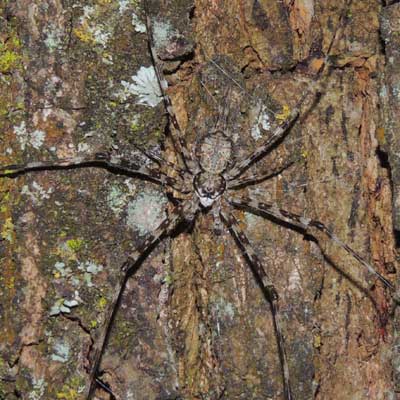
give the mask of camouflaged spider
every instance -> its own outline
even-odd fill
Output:
[[[164,219],[155,231],[147,235],[141,246],[129,256],[123,267],[124,273],[120,281],[113,300],[116,305],[127,278],[140,259],[151,249],[161,237],[169,235],[183,220],[192,223],[200,212],[211,213],[226,226],[238,244],[252,269],[258,278],[271,309],[283,374],[284,396],[286,400],[293,399],[278,306],[278,294],[262,263],[251,246],[249,240],[232,212],[233,209],[245,209],[250,212],[290,225],[312,236],[313,228],[320,231],[355,258],[361,265],[383,282],[388,288],[393,289],[392,284],[381,275],[362,257],[341,240],[321,222],[282,209],[273,202],[258,202],[250,197],[234,197],[235,190],[244,186],[255,184],[277,174],[281,170],[271,170],[263,174],[255,174],[242,177],[248,168],[268,153],[288,132],[299,116],[302,104],[316,92],[329,52],[310,89],[303,93],[297,105],[288,113],[287,117],[258,148],[242,160],[235,160],[233,154],[233,145],[224,125],[224,119],[205,135],[199,139],[195,149],[189,147],[174,112],[170,99],[166,93],[167,85],[154,44],[150,17],[147,16],[147,29],[150,48],[157,77],[168,115],[173,128],[172,137],[177,155],[181,158],[181,166],[175,165],[152,153],[145,153],[150,159],[155,160],[166,170],[170,167],[174,172],[174,176],[168,174],[162,169],[154,169],[130,161],[109,153],[99,153],[92,157],[78,157],[51,162],[33,162],[20,165],[11,165],[0,168],[1,176],[10,176],[34,170],[94,166],[106,168],[154,182],[161,186],[175,190],[185,195],[186,199],[176,206],[169,216]],[[110,324],[93,350],[91,371],[92,381],[89,397],[93,394],[96,384],[103,385],[96,378],[107,335],[110,329]],[[336,31],[331,43],[331,48],[335,39]]]

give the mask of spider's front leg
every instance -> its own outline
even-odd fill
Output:
[[[195,174],[199,172],[199,166],[190,153],[189,149],[182,130],[180,126],[172,105],[171,99],[166,92],[168,87],[168,83],[164,75],[161,60],[157,53],[157,44],[155,41],[154,32],[148,4],[148,1],[144,0],[144,4],[146,17],[146,28],[148,39],[148,43],[153,64],[166,110],[173,128],[171,132],[172,139],[177,151],[180,155],[185,166],[191,174]],[[180,41],[176,43],[182,44],[182,42],[186,42],[184,38],[179,37]],[[189,49],[183,49],[189,53],[194,50],[189,45]]]
[[[337,245],[343,249],[354,258],[370,272],[374,275],[387,287],[393,291],[395,290],[394,286],[384,277],[369,263],[359,254],[337,237],[335,233],[328,229],[322,222],[298,215],[298,214],[279,208],[278,205],[271,202],[258,202],[249,198],[236,198],[230,197],[228,200],[230,204],[237,208],[243,208],[253,213],[263,215],[298,228],[314,237],[312,229],[316,229],[323,233]]]
[[[312,105],[318,100],[317,94],[321,92],[321,87],[325,86],[330,75],[328,70],[325,74],[325,71],[329,65],[329,60],[333,46],[334,46],[339,36],[339,32],[345,27],[347,22],[346,16],[353,0],[346,0],[340,16],[339,21],[335,29],[327,49],[326,54],[317,68],[316,73],[306,89],[301,95],[295,106],[291,110],[287,109],[282,116],[284,119],[283,123],[276,128],[265,141],[250,154],[225,174],[225,180],[231,181],[243,174],[249,167],[267,154],[287,135],[290,129],[300,115],[301,110],[306,102],[311,99],[311,106],[307,106],[310,111]]]
[[[270,304],[271,311],[278,347],[279,356],[282,368],[284,395],[285,400],[293,400],[291,389],[289,370],[285,348],[284,339],[281,327],[281,319],[278,306],[278,295],[275,288],[268,275],[263,265],[251,246],[250,242],[233,214],[228,209],[222,209],[220,213],[222,219],[225,224],[243,252],[258,281],[261,285],[265,296]]]
[[[171,214],[163,219],[163,220],[153,233],[147,235],[141,245],[133,252],[128,256],[121,269],[121,273],[118,281],[115,287],[114,295],[110,301],[110,308],[105,319],[105,327],[91,348],[89,356],[90,362],[90,384],[89,391],[85,394],[88,400],[90,400],[94,394],[97,384],[96,377],[112,326],[128,278],[140,267],[141,263],[155,247],[157,243],[162,237],[171,233],[179,224],[185,220],[189,220],[193,221],[198,210],[198,201],[191,199],[174,208]]]
[[[265,173],[257,173],[242,177],[239,177],[227,183],[227,190],[235,189],[239,189],[245,186],[255,184],[271,179],[280,174],[292,166],[297,160],[290,160],[281,165],[277,166]]]
[[[142,178],[156,183],[160,185],[165,185],[170,187],[175,190],[182,191],[185,183],[180,179],[174,178],[159,170],[154,169],[108,153],[96,153],[95,155],[72,157],[63,159],[44,161],[36,161],[18,164],[4,166],[0,166],[0,177],[14,177],[18,175],[33,171],[38,171],[62,169],[67,169],[93,167],[103,168],[129,176],[136,175]]]

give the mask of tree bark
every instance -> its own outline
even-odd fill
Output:
[[[269,136],[267,125],[276,126],[314,83],[342,14],[345,21],[330,52],[330,68],[319,81],[321,96],[309,96],[287,138],[250,170],[262,172],[292,158],[295,164],[274,178],[238,191],[237,195],[275,202],[282,208],[324,222],[337,236],[367,259],[382,274],[394,283],[397,261],[393,226],[397,227],[398,173],[396,123],[399,119],[399,105],[397,48],[399,4],[383,5],[374,0],[353,1],[348,10],[344,1],[283,0],[150,0],[147,7],[161,44],[158,49],[169,84],[168,92],[179,123],[192,150],[197,140],[216,126],[226,115],[225,130],[234,142],[236,160],[241,160]],[[125,260],[171,209],[172,192],[138,178],[129,178],[97,167],[37,171],[0,179],[1,281],[0,399],[83,399],[89,387],[90,353],[107,325],[111,302]],[[171,237],[165,238],[145,259],[126,285],[99,370],[101,379],[119,399],[283,399],[282,374],[269,305],[243,255],[226,228],[218,236],[212,214],[201,214],[193,227],[188,224]],[[70,0],[0,1],[0,165],[63,158],[111,150],[144,163],[136,145],[162,152],[169,161],[177,161],[163,102],[153,103],[133,85],[140,69],[151,66],[143,5],[137,1],[98,0],[90,3]],[[390,293],[356,261],[317,231],[312,236],[243,211],[234,211],[278,291],[294,399],[399,399],[397,336],[393,330],[396,314],[390,314]],[[106,399],[111,397],[99,386],[95,398]]]

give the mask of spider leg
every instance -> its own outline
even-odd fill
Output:
[[[168,87],[168,83],[164,75],[162,67],[158,58],[155,45],[151,20],[148,10],[148,5],[146,0],[144,2],[146,18],[146,27],[150,52],[162,96],[170,120],[173,126],[174,130],[171,130],[171,134],[174,144],[182,158],[185,166],[191,174],[195,174],[200,171],[198,164],[193,159],[190,153],[185,139],[172,106],[171,100],[166,91]]]
[[[168,161],[161,156],[150,150],[146,150],[144,149],[140,146],[135,144],[135,147],[144,155],[150,160],[155,162],[161,166],[168,167],[169,167],[179,174],[179,175],[183,180],[187,173],[187,172],[188,171],[184,170],[174,163]]]
[[[253,185],[272,178],[280,174],[294,164],[297,160],[290,160],[279,167],[273,168],[266,173],[257,174],[253,174],[245,177],[234,179],[231,181],[227,182],[227,190],[238,189],[248,185]]]
[[[285,349],[284,338],[281,327],[281,321],[278,304],[278,295],[275,288],[267,274],[263,265],[251,246],[251,245],[247,237],[241,228],[237,220],[230,211],[221,210],[221,215],[222,219],[243,252],[256,276],[261,284],[266,297],[270,305],[277,340],[279,356],[282,368],[284,392],[285,400],[293,400],[290,383],[289,371]]]
[[[128,256],[121,269],[121,274],[118,281],[115,286],[114,294],[110,301],[111,306],[105,319],[106,323],[105,328],[98,339],[94,342],[89,354],[90,362],[90,387],[87,396],[87,400],[90,400],[94,394],[97,383],[96,377],[102,356],[106,348],[107,342],[120,301],[128,278],[139,268],[141,263],[154,248],[156,244],[163,236],[167,235],[172,231],[184,220],[188,218],[194,220],[198,209],[198,203],[194,200],[189,200],[174,208],[170,215],[164,218],[154,232],[147,234],[141,245]]]
[[[290,112],[284,122],[276,128],[268,138],[255,150],[244,159],[233,167],[225,176],[226,180],[230,181],[239,176],[250,167],[249,166],[257,161],[267,154],[289,131],[291,127],[300,115],[300,111],[307,98],[315,96],[318,92],[325,84],[330,75],[329,72],[323,77],[323,74],[329,62],[330,53],[338,37],[338,33],[345,25],[346,20],[345,16],[353,0],[346,0],[345,5],[339,18],[339,20],[327,50],[326,54],[313,79],[310,83],[308,87],[303,93],[296,105]],[[325,79],[320,82],[321,76]]]
[[[249,198],[243,198],[239,199],[233,198],[227,198],[228,202],[237,208],[244,208],[253,213],[265,215],[274,219],[285,222],[302,230],[314,237],[312,233],[311,229],[314,228],[322,232],[337,245],[343,249],[354,258],[370,272],[374,275],[387,287],[394,291],[395,289],[393,285],[385,278],[381,274],[375,270],[373,266],[369,263],[360,255],[349,246],[341,240],[321,222],[317,220],[310,219],[280,208],[275,203],[269,202],[258,202]]]
[[[152,169],[144,165],[140,165],[128,160],[113,156],[107,153],[98,153],[93,156],[74,157],[49,161],[37,161],[19,164],[4,166],[0,166],[0,177],[12,177],[32,171],[76,168],[93,167],[99,167],[119,172],[130,176],[133,174],[145,179],[152,181],[161,185],[165,185],[179,191],[182,184],[181,180],[171,177],[164,173],[158,170]]]

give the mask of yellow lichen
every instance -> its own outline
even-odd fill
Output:
[[[83,27],[73,29],[73,32],[78,39],[85,43],[93,43],[94,41],[94,39],[91,33],[86,29],[85,30],[85,26],[81,26]]]
[[[70,379],[68,383],[63,385],[61,391],[56,394],[56,398],[62,400],[76,400],[82,398],[79,394],[84,384],[84,382],[82,378],[78,376],[75,376]]]
[[[62,390],[64,390],[63,391],[56,394],[57,399],[70,400],[74,400],[78,399],[78,392],[74,389],[69,388],[64,386]]]
[[[15,285],[15,277],[13,276],[11,276],[6,280],[5,285],[7,289],[14,289]]]
[[[61,277],[61,273],[58,271],[54,271],[53,274],[55,278],[55,279],[59,279]]]
[[[314,347],[318,349],[319,348],[320,348],[322,344],[321,337],[320,335],[316,335],[315,337],[314,335]]]
[[[281,113],[277,113],[276,116],[275,116],[279,123],[286,121],[290,114],[290,109],[288,105],[284,105],[282,108],[282,112]]]
[[[11,243],[13,239],[14,226],[11,217],[7,217],[9,218],[6,218],[2,228],[1,235],[2,238],[9,241]]]

